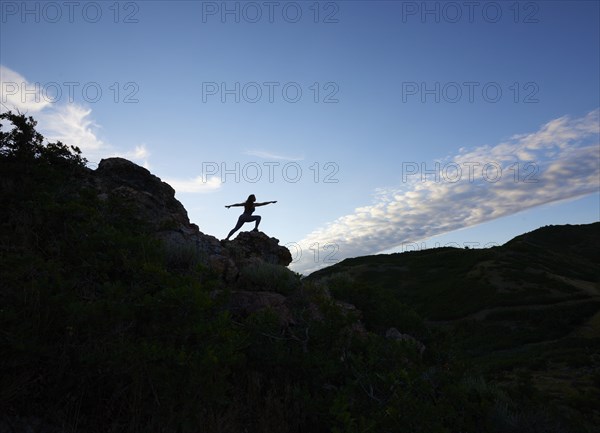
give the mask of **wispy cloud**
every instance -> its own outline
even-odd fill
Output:
[[[149,168],[148,158],[150,154],[144,144],[138,145],[132,150],[124,150],[106,142],[99,137],[100,126],[93,120],[92,109],[73,102],[65,103],[54,103],[44,92],[40,84],[30,82],[24,76],[0,64],[0,112],[5,112],[11,110],[29,114],[33,114],[38,124],[38,130],[50,141],[60,141],[67,145],[79,147],[86,158],[93,163],[98,162],[103,158],[118,156],[126,158]]]
[[[52,140],[59,140],[66,144],[79,147],[88,157],[109,149],[108,145],[98,138],[97,133],[99,126],[95,123],[91,117],[92,110],[73,103],[63,105],[51,106],[46,110],[39,114],[38,118],[42,129],[46,137]]]
[[[373,204],[360,207],[306,236],[299,244],[304,253],[316,244],[323,248],[330,245],[336,259],[372,254],[399,246],[404,242],[412,242],[478,224],[548,203],[569,199],[597,192],[600,186],[600,141],[599,110],[597,109],[576,120],[566,116],[550,121],[533,133],[515,135],[506,141],[493,146],[483,146],[472,149],[460,149],[456,155],[436,165],[429,160],[426,165],[416,161],[404,163],[403,182],[396,188],[380,188],[375,191]],[[322,260],[315,262],[314,254],[304,254],[291,266],[299,272],[308,273],[325,265]],[[436,173],[432,173],[432,167],[437,167]],[[423,167],[430,171],[424,174]]]
[[[29,82],[20,74],[4,66],[0,65],[0,112],[13,111],[18,111],[22,113],[35,113],[40,111],[51,104],[50,100],[44,95],[41,86],[38,84]]]
[[[249,150],[243,153],[247,155],[254,156],[265,159],[272,160],[298,161],[305,159],[303,157],[283,155],[261,150]]]

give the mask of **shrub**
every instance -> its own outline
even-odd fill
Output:
[[[280,265],[272,264],[256,260],[241,269],[237,287],[242,290],[276,292],[284,295],[288,295],[298,290],[301,284],[299,275]]]

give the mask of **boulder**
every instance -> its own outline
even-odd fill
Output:
[[[224,242],[225,248],[229,251],[230,255],[235,262],[240,265],[251,263],[253,258],[258,258],[268,263],[284,266],[288,266],[292,260],[291,252],[285,247],[279,245],[279,240],[273,237],[269,237],[265,233],[258,231],[252,232],[241,232],[233,241]]]
[[[175,198],[175,191],[171,186],[152,174],[146,169],[132,162],[122,158],[110,158],[101,160],[98,167],[93,173],[95,184],[101,197],[118,196],[131,206],[134,216],[147,223],[155,230],[180,228],[179,226],[189,227],[190,223],[185,207]]]

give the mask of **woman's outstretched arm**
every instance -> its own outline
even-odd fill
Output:
[[[273,203],[277,203],[277,201],[267,201],[269,202],[256,203],[253,205],[258,206],[262,206],[267,205]]]
[[[228,205],[224,206],[227,208],[234,207],[238,206],[237,207],[243,206],[246,204],[244,203],[235,203],[237,204]]]

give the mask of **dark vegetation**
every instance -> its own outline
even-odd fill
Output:
[[[79,150],[59,143],[43,143],[32,118],[8,112],[0,115],[0,288],[0,431],[94,432],[443,432],[592,432],[598,408],[598,328],[580,336],[569,334],[598,311],[598,303],[552,305],[557,302],[587,300],[579,287],[555,280],[554,265],[566,271],[559,275],[597,284],[597,249],[591,248],[565,264],[550,245],[525,239],[503,249],[459,251],[448,249],[349,260],[302,281],[281,266],[265,264],[243,270],[240,284],[278,292],[294,300],[295,324],[283,327],[276,311],[267,308],[245,317],[236,317],[227,309],[232,288],[192,253],[175,255],[147,232],[148,222],[138,219],[128,204],[116,196],[101,199],[87,180],[88,170]],[[582,372],[579,385],[566,384],[550,402],[547,398],[556,388],[545,389],[534,373],[564,365]],[[518,309],[492,311],[482,320],[468,317],[487,308],[536,305],[546,303],[551,309],[520,314]],[[417,339],[427,347],[421,355],[414,344],[384,337],[391,326]],[[342,309],[336,298],[354,303],[362,313]],[[504,280],[515,284],[507,293],[497,289]],[[453,328],[430,322],[458,320]],[[492,273],[479,267],[490,260],[494,264]],[[515,324],[520,333],[510,334]],[[533,348],[526,343],[544,343]]]
[[[512,390],[510,395],[529,398],[545,403],[562,423],[561,429],[571,425],[574,431],[599,431],[600,414],[600,223],[584,225],[547,226],[515,238],[503,246],[480,250],[474,249],[440,248],[406,253],[352,258],[308,276],[308,281],[327,281],[334,296],[352,303],[362,310],[366,325],[379,330],[391,325],[427,339],[416,318],[423,318],[430,332],[444,332],[452,341],[456,356],[467,365],[472,374],[482,376],[493,386]]]

